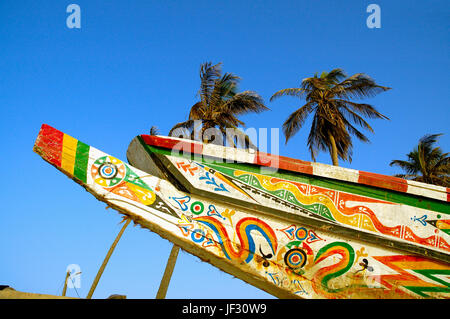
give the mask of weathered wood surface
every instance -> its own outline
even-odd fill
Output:
[[[422,183],[390,176],[329,165],[320,163],[312,162],[250,150],[246,150],[203,143],[196,141],[181,139],[172,137],[141,135],[139,137],[146,145],[153,146],[168,150],[180,150],[186,153],[190,153],[200,155],[200,157],[221,158],[227,161],[237,161],[241,163],[251,164],[269,168],[273,168],[294,173],[301,173],[306,175],[331,179],[343,182],[349,182],[361,185],[376,187],[381,189],[421,196],[427,198],[446,202],[450,202],[450,188]]]
[[[63,295],[63,296],[44,294],[18,291],[10,287],[8,287],[1,290],[0,291],[0,299],[79,299],[81,298],[74,297],[70,297]],[[126,299],[126,295],[112,294],[114,295],[110,295],[107,299]]]
[[[168,288],[171,278],[176,262],[179,251],[179,247],[173,244],[166,266],[156,297],[156,299],[164,299],[166,296]]]
[[[450,295],[450,267],[449,263],[407,253],[401,250],[385,247],[354,238],[348,238],[324,228],[313,227],[279,216],[217,200],[213,197],[204,197],[181,191],[168,181],[148,174],[44,124],[33,149],[46,160],[80,184],[94,196],[146,228],[169,240],[184,250],[239,278],[280,298],[444,298]],[[179,167],[210,187],[221,188],[221,179],[212,180],[210,168],[200,163],[186,162]],[[229,189],[233,186],[222,181],[223,187]]]
[[[127,219],[116,237],[103,261],[103,262],[97,273],[96,277],[95,277],[87,296],[86,299],[91,299],[94,292],[103,273],[113,252],[119,241],[125,230],[131,221],[131,220]]]
[[[63,296],[51,295],[47,294],[33,293],[17,291],[17,290],[8,287],[2,290],[0,290],[0,299],[79,299],[79,298]]]
[[[441,192],[446,192],[446,188],[420,183],[415,184],[425,189],[440,189],[437,193],[428,192],[426,197],[407,192],[401,193],[388,188],[375,187],[360,183],[349,182],[347,169],[328,167],[324,171],[328,172],[328,178],[310,172],[309,174],[279,169],[272,162],[270,167],[251,165],[252,160],[242,155],[243,149],[237,156],[233,151],[216,153],[232,154],[224,158],[214,158],[206,155],[199,150],[197,145],[189,147],[185,145],[193,142],[183,140],[181,147],[160,141],[165,139],[159,136],[154,142],[154,136],[141,136],[134,139],[128,149],[127,156],[132,164],[145,171],[150,165],[141,167],[139,161],[133,161],[148,155],[190,193],[213,198],[245,207],[261,210],[314,226],[323,227],[347,236],[361,238],[378,245],[384,245],[444,261],[450,262],[450,205],[447,201],[447,197],[441,197]],[[194,155],[173,151],[181,148],[193,151],[196,147],[198,152]],[[341,170],[341,173],[332,173],[332,169]],[[391,177],[383,177],[386,181]],[[269,154],[271,159],[276,157]],[[281,165],[281,160],[276,161]],[[324,167],[329,165],[320,164]]]

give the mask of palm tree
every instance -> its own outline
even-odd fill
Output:
[[[306,103],[289,116],[283,125],[283,131],[287,142],[303,125],[306,119],[310,114],[314,114],[307,144],[313,161],[317,160],[316,156],[319,151],[329,151],[333,164],[338,166],[338,158],[351,162],[352,156],[352,142],[351,135],[355,135],[360,141],[369,142],[368,138],[356,128],[353,124],[359,125],[373,133],[373,129],[362,117],[389,119],[377,111],[374,106],[362,103],[356,103],[350,100],[372,97],[391,88],[378,85],[366,74],[358,73],[346,78],[347,76],[342,69],[334,69],[328,73],[324,71],[319,77],[317,73],[312,77],[307,78],[302,81],[300,88],[290,88],[281,90],[272,95],[271,101],[282,96],[292,96],[305,99]]]
[[[155,136],[153,135],[157,135],[159,134],[159,130],[157,126],[152,126],[150,129],[150,135]]]
[[[443,153],[441,147],[434,147],[434,145],[441,134],[434,134],[432,135],[426,135],[419,140],[419,144],[409,153],[407,155],[407,160],[395,160],[391,161],[390,166],[397,166],[403,169],[406,174],[397,174],[394,176],[447,187],[450,187],[450,160],[449,153]]]
[[[170,130],[169,135],[172,135],[178,129],[187,129],[190,133],[191,139],[195,139],[196,131],[200,128],[200,135],[207,144],[215,140],[203,135],[207,129],[214,129],[222,135],[227,137],[228,142],[233,146],[236,146],[236,141],[240,138],[244,138],[246,144],[253,146],[248,136],[237,128],[240,125],[244,127],[245,123],[238,119],[238,116],[253,112],[258,113],[269,109],[264,104],[263,100],[260,95],[252,91],[245,91],[238,93],[238,85],[240,78],[234,74],[228,73],[222,74],[220,63],[214,65],[210,62],[201,64],[200,71],[200,88],[198,92],[200,100],[191,107],[188,120],[177,124]],[[226,134],[227,128],[234,129],[235,137],[230,136]]]

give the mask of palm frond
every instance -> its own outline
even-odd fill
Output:
[[[313,111],[314,104],[313,102],[309,102],[291,114],[283,124],[283,132],[285,136],[286,144],[290,138],[298,132],[298,131],[303,125],[305,121],[309,114]]]
[[[301,98],[305,97],[308,91],[302,88],[289,88],[287,89],[283,89],[278,91],[271,96],[270,101],[272,101],[282,96],[292,96],[296,97]]]
[[[444,134],[440,133],[438,134],[427,134],[422,137],[419,141],[419,145],[423,145],[424,147],[431,148],[433,144],[434,144],[437,142],[438,138]]]
[[[363,103],[356,103],[351,101],[339,99],[335,100],[342,105],[346,105],[347,109],[351,109],[351,110],[369,118],[374,118],[385,119],[389,120],[390,119],[386,116],[377,111],[375,107],[369,104]]]
[[[324,133],[323,126],[323,119],[321,119],[317,112],[313,115],[313,119],[307,141],[307,145],[310,152],[311,157],[314,162],[316,161],[316,157],[319,151],[327,151],[329,146],[326,141],[328,140],[328,133]]]
[[[343,116],[346,119],[348,117],[356,124],[370,131],[370,132],[374,132],[372,127],[370,126],[368,122],[364,120],[361,116],[354,112],[350,109],[344,104],[341,104],[341,112]]]
[[[191,136],[192,139],[192,133],[194,128],[195,120],[186,120],[188,121],[180,122],[173,126],[169,132],[169,136],[179,137],[180,136]]]
[[[205,111],[204,106],[202,102],[197,102],[192,106],[190,110],[188,119],[191,120],[201,120],[203,117],[204,119]]]
[[[447,153],[443,153],[440,147],[433,147],[436,142],[438,137],[443,134],[427,134],[420,139],[418,144],[412,151],[407,154],[407,160],[394,160],[389,164],[392,166],[397,166],[406,172],[406,178],[428,183],[449,187],[450,185],[450,158]]]
[[[361,99],[366,98],[373,97],[380,93],[392,89],[384,86],[377,85],[372,78],[365,74],[361,73],[357,73],[346,79],[340,83],[333,87],[332,91],[336,96],[340,98],[351,99]]]
[[[210,103],[209,104],[210,108],[214,108],[220,106],[225,101],[233,97],[237,93],[237,89],[238,83],[240,79],[239,77],[230,73],[226,73],[221,77],[215,80],[214,86],[210,94],[209,99]]]
[[[255,92],[251,91],[245,91],[236,94],[231,98],[223,104],[223,112],[229,112],[236,115],[241,115],[253,112],[254,113],[259,113],[270,109],[264,104],[263,98]]]
[[[416,175],[419,171],[420,170],[416,164],[416,163],[411,162],[402,160],[392,160],[389,165],[392,166],[397,166],[401,168],[405,171],[410,175]]]
[[[327,81],[328,81],[331,83],[336,83],[338,82],[347,76],[344,70],[339,68],[338,68],[331,70],[326,76]]]
[[[361,132],[350,123],[347,119],[343,118],[344,124],[345,122],[346,127],[350,134],[355,135],[360,141],[365,142],[369,142],[369,139]],[[369,125],[370,131],[374,132],[373,131],[372,128]],[[361,121],[365,122],[362,118]]]
[[[214,65],[210,62],[206,62],[201,65],[200,70],[200,88],[199,93],[202,103],[207,107],[210,103],[210,98],[211,94],[214,89],[215,81],[220,77],[221,73],[221,63],[216,64]]]
[[[323,90],[327,89],[328,82],[324,79],[323,79],[316,76],[315,77],[311,77],[303,79],[301,83],[301,89],[305,90],[306,92],[310,92],[314,90]]]
[[[157,126],[152,126],[150,130],[150,135],[159,135],[159,131]]]

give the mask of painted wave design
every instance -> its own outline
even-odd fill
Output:
[[[395,237],[426,246],[437,247],[446,251],[450,251],[450,245],[440,236],[434,235],[424,238],[416,235],[411,228],[405,225],[399,225],[391,227],[383,225],[372,210],[367,207],[360,205],[350,208],[344,207],[339,210],[331,198],[322,194],[307,195],[298,188],[303,184],[294,182],[252,173],[237,170],[233,173],[239,180],[244,181],[250,185],[261,189],[281,198],[285,198],[292,203],[298,205],[327,218],[355,227]]]
[[[271,249],[274,256],[276,252],[278,243],[275,233],[270,226],[257,218],[249,217],[241,219],[236,225],[236,231],[239,241],[238,250],[233,246],[226,229],[221,222],[219,222],[216,218],[209,216],[195,217],[194,220],[210,228],[215,233],[222,250],[227,259],[234,260],[244,261],[247,263],[251,261],[256,250],[255,242],[251,234],[251,231],[257,231],[265,238]]]

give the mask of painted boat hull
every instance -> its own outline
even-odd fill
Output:
[[[212,145],[205,145],[191,141],[143,135],[137,137],[131,142],[127,152],[127,158],[132,165],[143,170],[163,177],[168,176],[173,183],[189,193],[212,198],[226,203],[230,203],[305,224],[356,239],[363,239],[374,244],[397,249],[450,263],[450,209],[448,189],[438,186],[414,182],[406,188],[401,186],[411,182],[397,178],[286,158],[267,154],[262,155],[272,160],[264,163],[257,159],[263,157],[258,153]]]
[[[244,206],[244,194],[223,176],[223,183],[218,173],[202,163],[183,159],[175,167],[186,174],[191,184],[204,191],[203,195],[190,191],[166,169],[171,167],[169,163],[147,167],[144,171],[127,164],[45,124],[41,128],[33,150],[41,157],[78,183],[95,197],[145,227],[176,244],[184,250],[237,277],[280,298],[447,298],[450,293],[448,278],[450,271],[450,263],[434,258],[426,257],[339,234],[332,230],[312,224],[327,221],[306,210],[292,215],[278,215],[276,211],[260,210],[257,204]],[[236,197],[237,202],[227,200],[227,196],[208,196],[213,192],[220,192],[221,187],[241,193],[243,198]],[[132,161],[130,152],[126,155],[130,161],[142,165],[149,165],[147,160]],[[196,181],[206,184],[203,188]],[[300,216],[300,220],[289,217]],[[343,226],[335,222],[337,228]],[[152,170],[153,174],[146,172]]]

